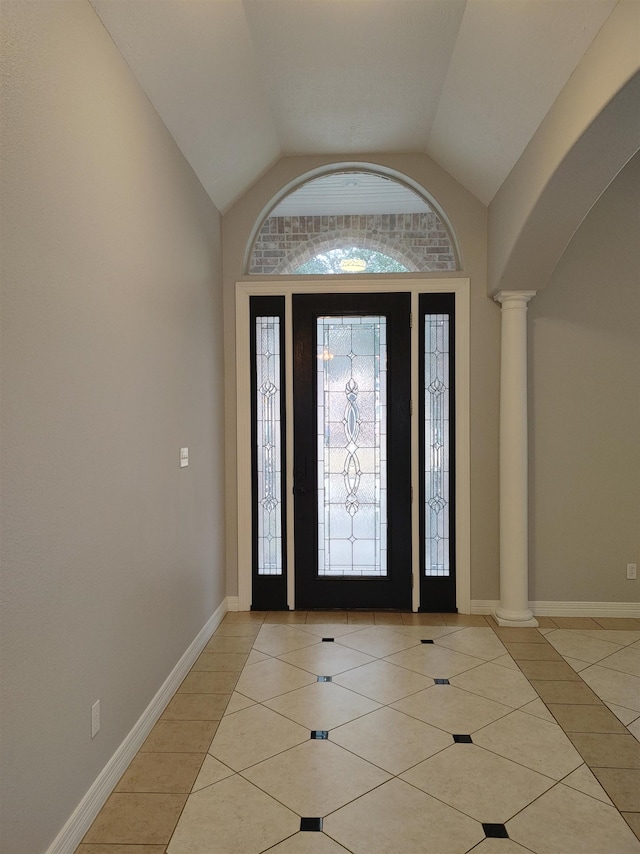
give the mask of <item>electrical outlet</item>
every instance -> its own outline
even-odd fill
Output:
[[[180,467],[187,467],[189,463],[189,456],[188,448],[180,448]]]
[[[627,566],[627,576],[626,576],[628,580],[633,580],[637,579],[637,564],[633,563],[629,563]]]
[[[98,700],[91,706],[91,737],[94,738],[100,730],[100,700]]]

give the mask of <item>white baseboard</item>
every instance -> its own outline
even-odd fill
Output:
[[[97,815],[160,716],[182,682],[211,636],[230,609],[226,598],[206,623],[180,659],[141,716],[92,785],[45,854],[72,854],[76,849]]]
[[[539,601],[530,601],[529,605],[535,616],[600,617],[636,618],[640,619],[640,603],[634,602],[587,602],[583,601],[573,602]],[[471,600],[471,614],[491,614],[500,604],[499,600]]]
[[[231,612],[235,612],[239,611],[239,596],[228,596],[226,600],[227,604],[227,610]]]

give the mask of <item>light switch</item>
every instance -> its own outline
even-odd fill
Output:
[[[188,448],[180,448],[180,467],[187,467],[189,462]]]

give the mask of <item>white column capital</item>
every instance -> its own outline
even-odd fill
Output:
[[[501,303],[503,309],[510,308],[522,308],[526,309],[527,304],[537,293],[537,291],[500,291],[494,298],[496,302]]]

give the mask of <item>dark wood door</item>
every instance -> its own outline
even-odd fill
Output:
[[[388,294],[293,295],[294,384],[294,492],[296,608],[370,608],[411,609],[410,294]]]

